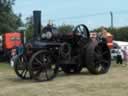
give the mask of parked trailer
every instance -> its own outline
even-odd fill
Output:
[[[11,50],[16,47],[23,45],[22,38],[23,37],[21,33],[19,32],[8,32],[4,33],[2,36],[1,34],[0,43],[0,53],[1,57],[3,57],[9,60],[11,57]]]

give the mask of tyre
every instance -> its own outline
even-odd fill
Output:
[[[47,51],[43,50],[41,50],[39,51],[34,54],[33,55],[31,59],[30,60],[29,65],[30,73],[33,79],[37,81],[41,81],[39,82],[43,81],[46,81],[51,80],[55,77],[57,72],[56,65],[53,61],[52,63],[52,58],[51,54]]]
[[[30,71],[28,69],[28,62],[26,56],[22,55],[21,56],[17,56],[13,62],[14,62],[14,70],[17,76],[21,78],[22,79],[26,79],[24,80],[28,79],[31,79]]]
[[[105,45],[107,44],[102,42],[98,43],[97,43],[90,41],[87,46],[86,49],[85,58],[86,62],[86,66],[89,71],[93,74],[100,74],[107,73],[110,68],[111,62],[111,58],[110,51],[107,45]]]

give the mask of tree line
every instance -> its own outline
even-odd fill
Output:
[[[123,26],[125,27],[111,28],[109,27],[105,29],[113,35],[113,37],[114,40],[123,41],[128,41],[128,26]],[[63,25],[58,27],[60,32],[71,32],[74,27],[73,25]],[[97,28],[93,30],[90,31],[93,32],[101,32],[101,28]]]
[[[112,28],[108,27],[110,28],[106,28],[108,32],[109,32],[113,35],[113,39],[119,41],[128,41],[128,26],[123,26],[125,27]],[[101,31],[100,28],[98,28],[92,31],[100,32]]]

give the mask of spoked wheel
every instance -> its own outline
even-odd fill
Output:
[[[14,69],[18,77],[20,77],[22,79],[31,79],[30,71],[28,69],[28,61],[26,57],[27,56],[22,55],[21,56],[17,56],[14,61]]]
[[[83,25],[85,24],[81,24],[77,26],[76,26],[74,30],[74,34],[77,35],[82,36],[84,38],[89,39],[90,37],[89,31],[87,27],[88,26]]]
[[[104,43],[102,43],[102,42],[95,45],[95,43],[94,45],[92,41],[88,46],[86,50],[86,66],[89,71],[94,74],[102,74],[108,72],[109,69],[111,64],[111,59],[110,52],[108,46]]]
[[[64,73],[69,74],[73,74],[80,73],[80,72],[82,69],[82,67],[77,65],[72,65],[74,64],[71,65],[70,63],[69,65],[65,65],[62,69],[63,69]]]
[[[30,71],[31,76],[32,74],[32,78],[38,81],[47,81],[53,79],[56,75],[57,71],[56,66],[54,63],[53,61],[52,63],[52,58],[50,54],[46,51],[41,51],[43,50],[36,52],[32,57],[29,63]]]

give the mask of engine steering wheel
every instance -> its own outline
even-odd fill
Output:
[[[90,37],[89,31],[86,25],[82,24],[78,25],[77,25],[74,30],[74,35],[79,36],[86,39],[89,39]]]

